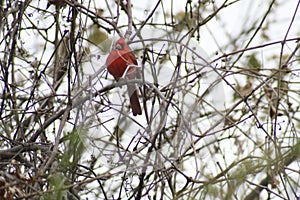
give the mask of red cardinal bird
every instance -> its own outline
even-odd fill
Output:
[[[121,38],[115,42],[115,47],[110,53],[106,61],[106,64],[108,71],[114,78],[117,82],[120,78],[131,79],[136,79],[138,75],[139,71],[139,69],[135,66],[138,64],[136,58],[132,52],[130,48],[126,43],[124,39],[125,38]],[[138,91],[136,85],[137,84],[131,83],[127,84],[127,88],[130,99],[130,105],[132,109],[133,114],[135,117],[138,113],[141,116],[142,112],[138,97]]]

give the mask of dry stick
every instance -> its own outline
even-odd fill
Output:
[[[15,108],[16,102],[16,94],[15,87],[11,87],[11,91],[9,91],[9,77],[8,79],[9,72],[9,68],[11,65],[11,73],[12,85],[16,84],[15,83],[15,73],[14,75],[15,68],[14,70],[15,64],[14,59],[16,56],[17,41],[18,41],[17,37],[18,37],[20,33],[21,25],[23,14],[25,10],[25,3],[21,2],[19,3],[21,4],[16,4],[16,14],[18,11],[18,15],[14,17],[14,21],[13,19],[11,30],[12,28],[10,40],[12,40],[11,44],[11,48],[7,51],[9,52],[7,66],[4,67],[4,72],[5,70],[4,76],[4,80],[3,97],[1,105],[0,116],[1,117],[3,110],[5,106],[4,105],[5,101],[7,101],[6,95],[7,91],[8,93],[12,93],[11,96],[12,105],[13,109],[17,109]],[[14,140],[19,138],[23,139],[24,137],[24,131],[19,132],[21,133],[15,132],[15,133],[13,137]],[[17,114],[15,120],[16,118],[17,127],[21,127],[20,126],[22,120],[20,120],[18,115]]]
[[[122,86],[127,84],[130,83],[145,84],[152,88],[155,93],[165,102],[166,100],[164,96],[157,87],[153,84],[149,82],[145,82],[139,79],[134,80],[120,81],[116,83],[111,84],[104,87],[92,94],[92,98],[97,96],[118,86]],[[43,131],[51,124],[56,120],[60,118],[63,115],[67,108],[64,108],[58,111],[44,122],[43,124],[34,134],[29,140],[30,142],[34,142]],[[82,98],[82,94],[90,85],[90,81],[86,81],[83,85],[81,89],[78,90],[72,99],[72,108],[75,108],[81,105],[91,98],[90,94],[83,97]],[[97,76],[97,74],[104,70],[103,68],[98,70],[95,74],[91,76],[91,80]]]
[[[92,75],[90,76],[89,80],[86,81],[75,93],[72,99],[71,100],[73,108],[75,108],[80,105],[86,101],[91,97],[88,95],[84,97],[81,97],[84,91],[89,87],[90,87],[90,80],[94,80],[101,72],[105,70],[105,66],[102,66],[99,70]],[[52,123],[61,116],[65,112],[67,108],[65,108],[58,111],[44,122],[40,128],[35,132],[29,140],[30,142],[34,142],[45,129]],[[110,88],[109,86],[102,88],[104,93],[106,91],[107,91],[116,86],[113,83]]]
[[[165,119],[166,115],[165,109],[162,109],[163,111],[162,121],[161,122],[157,132],[155,134],[151,142],[151,144],[152,144],[148,150],[146,157],[144,161],[144,166],[142,170],[142,174],[139,177],[139,184],[137,188],[137,192],[136,199],[141,199],[144,186],[144,178],[146,174],[147,166],[148,161],[151,154],[152,150],[155,146],[155,142],[158,135],[160,131],[163,127],[165,123],[164,117]],[[125,39],[129,38],[132,32],[132,13],[131,4],[131,0],[127,0],[127,6],[128,24],[128,30],[127,30],[125,35]],[[139,32],[141,30],[140,28]],[[164,102],[163,105],[165,105]]]
[[[147,20],[144,20],[140,27],[136,32],[137,33],[134,33],[131,39],[132,39],[137,35],[139,37],[140,37],[140,33],[142,29],[151,18],[154,14],[159,5],[161,1],[162,0],[158,0],[158,1],[154,8],[151,12],[146,19]]]
[[[242,100],[235,105],[237,105],[246,100],[249,96],[253,94],[253,92],[255,92],[258,88],[262,86],[274,76],[279,72],[276,72],[274,73],[269,77],[267,79],[263,81],[262,82],[262,83],[253,90],[252,91],[250,94],[245,97],[241,99]],[[237,106],[233,106],[231,110],[232,110]],[[261,124],[259,127],[260,128],[262,128]],[[257,122],[259,122],[258,120]],[[267,132],[266,133],[267,135]]]
[[[274,41],[276,42],[272,42],[264,44],[251,47],[241,49],[227,54],[224,54],[211,61],[210,63],[213,63],[223,58],[227,58],[229,56],[235,55],[235,54],[244,52],[253,50],[265,47],[270,46],[277,44],[281,44],[283,42],[281,41]],[[298,37],[294,38],[286,39],[286,41],[299,41],[300,39],[300,37]]]
[[[61,45],[65,45],[60,43],[63,41],[59,41],[60,23],[59,24],[60,10],[60,5],[58,4],[56,4],[55,9],[56,9],[54,17],[55,23],[55,30],[54,37],[55,35],[54,45],[56,50],[55,53],[54,58],[53,81],[52,86],[56,85],[57,81],[59,81],[58,74],[59,74],[58,70],[59,71],[64,69],[60,69],[64,67],[61,63],[59,63],[61,58],[60,56],[61,53],[59,49]],[[61,40],[62,40],[65,38],[63,37]]]
[[[28,143],[24,143],[24,144],[12,147],[13,148],[8,149],[0,150],[0,160],[8,160],[13,158],[19,155],[20,153],[25,152],[35,151],[40,150],[43,152],[47,152],[49,149],[50,145],[46,144],[42,144]]]
[[[70,104],[69,103],[66,109],[65,109],[63,117],[60,123],[60,125],[57,134],[55,138],[55,141],[52,153],[51,153],[50,157],[45,164],[38,172],[39,175],[42,176],[43,176],[44,172],[47,170],[54,160],[58,152],[58,148],[61,136],[61,134],[63,130],[68,117],[70,112],[72,108]]]
[[[9,36],[10,36],[11,44],[10,49],[4,49],[10,53],[4,54],[4,59],[2,59],[8,62],[1,62],[1,71],[4,75],[3,76],[4,87],[3,88],[2,95],[3,97],[0,108],[0,116],[1,118],[5,105],[6,97],[6,93],[9,93],[9,82],[8,84],[9,76],[8,78],[9,72],[9,67],[11,66],[13,70],[14,62],[14,60],[17,43],[18,32],[20,28],[20,26],[22,19],[22,15],[24,11],[24,9],[22,9],[23,5],[22,1],[20,5],[22,7],[20,8],[18,4],[16,4],[15,11],[16,12],[21,9],[21,10],[18,14],[18,18],[13,21],[12,23],[12,27]],[[3,65],[8,64],[5,66]],[[6,56],[7,54],[8,56],[8,57]]]
[[[40,81],[47,68],[50,64],[50,63],[54,56],[56,51],[58,50],[58,47],[62,41],[62,39],[50,57],[45,66],[36,79],[34,79],[33,84],[33,86],[30,92],[29,97],[26,104],[25,109],[28,109],[30,107],[29,105],[31,101],[31,100],[34,96],[35,89],[36,90],[37,86],[38,88],[39,79]],[[24,122],[23,120],[25,117],[25,113],[24,113],[19,121],[23,121],[23,124],[22,123],[23,127],[27,127],[25,125],[30,122],[30,120],[31,116],[28,118],[24,120]],[[21,127],[18,126],[15,131],[15,134],[17,134]],[[66,33],[67,35],[67,31],[66,30],[63,37],[64,37]],[[48,100],[46,100],[45,102],[46,104]],[[36,114],[31,115],[33,116]],[[26,120],[29,119],[28,121]],[[51,95],[53,95],[52,93]],[[44,103],[43,105],[45,105]]]
[[[133,24],[132,16],[131,1],[132,0],[127,0],[127,7],[128,23],[128,28],[125,34],[125,40],[127,41],[130,36],[132,32],[132,22]]]
[[[281,44],[281,48],[279,64],[278,68],[278,72],[277,91],[277,99],[275,106],[276,106],[275,111],[275,116],[273,132],[274,134],[274,142],[276,157],[279,155],[277,155],[278,153],[281,157],[281,153],[277,145],[277,133],[277,127],[278,115],[279,103],[281,99],[281,94],[280,94],[282,77],[282,69],[286,68],[287,66],[288,61],[286,61],[283,65],[283,59],[282,61],[283,55],[284,46],[286,43],[286,41],[291,28],[296,16],[298,8],[299,8],[300,1],[298,1],[298,3],[294,12],[292,19],[290,23],[287,31],[283,40]],[[292,55],[291,53],[290,59],[295,54],[299,47],[299,42],[296,48]],[[288,197],[288,192],[286,189],[286,187],[284,187],[284,189]],[[275,167],[278,168],[278,166]],[[279,176],[281,176],[280,173]]]
[[[273,180],[271,176],[269,175],[267,175],[252,191],[252,192],[247,195],[245,199],[246,200],[258,199],[261,191],[264,189],[267,189],[268,184],[272,182]],[[284,158],[283,163],[282,170],[287,166],[291,164],[291,163],[299,158],[300,146],[300,141],[297,142],[292,148],[291,152]],[[249,181],[247,182],[250,184],[251,184]]]
[[[42,76],[45,72],[50,63],[50,62],[54,56],[56,51],[58,50],[59,44],[60,46],[63,40],[62,38],[59,43],[55,50],[49,59],[46,65],[36,80],[37,80],[33,87],[32,91],[31,92],[30,97],[27,103],[26,108],[30,106],[29,105],[30,100],[33,96],[35,90],[38,84],[38,80],[40,80]],[[60,82],[57,82],[56,85],[52,86],[55,87],[50,89],[52,89],[52,93],[48,96],[50,97],[55,94],[55,92],[58,88],[60,84]],[[30,122],[31,117],[35,117],[36,114],[34,112],[34,114],[30,116],[26,119],[25,119],[23,123],[23,127]],[[42,109],[45,107],[49,100],[49,98],[45,99],[41,104],[41,106],[37,109]],[[29,140],[29,142],[35,142],[35,141],[39,135],[34,134]],[[63,36],[61,37],[63,38],[65,37],[68,32],[69,31],[65,31]],[[19,128],[19,126],[16,131],[17,132]],[[41,126],[44,127],[44,124]],[[44,130],[43,128],[42,132]],[[25,127],[27,127],[26,125]]]
[[[275,5],[276,0],[273,0],[270,4],[268,10],[267,9],[265,16],[264,14],[263,18],[257,28],[252,36],[246,45],[245,48],[247,48],[253,40],[258,32],[261,28],[267,17],[271,11],[271,10],[273,6],[274,3]],[[236,59],[233,63],[232,66],[234,66],[237,61],[241,58],[244,53],[245,52],[241,52],[241,53]]]
[[[197,27],[193,28],[192,27],[190,31],[191,35],[195,35],[194,34],[200,26],[201,26],[207,23],[212,19],[224,8],[236,2],[236,1],[233,2],[227,5],[226,3],[229,1],[227,0],[225,1],[224,1],[222,5],[211,14],[205,18],[202,22],[197,24]]]
[[[106,6],[111,16],[113,16],[113,13],[109,5],[107,0],[105,0]]]
[[[277,122],[278,118],[277,117],[278,113],[279,103],[281,97],[280,93],[281,85],[282,74],[281,70],[285,68],[287,63],[286,61],[285,64],[281,64],[283,63],[282,56],[283,58],[283,52],[284,46],[286,43],[288,35],[290,31],[292,25],[295,19],[296,14],[299,7],[300,2],[299,0],[297,5],[291,21],[290,23],[287,31],[282,42],[281,43],[281,48],[279,64],[278,69],[278,74],[277,91],[277,101],[275,105],[276,106],[275,111],[275,115],[274,130],[273,128],[274,134],[274,139],[276,142],[276,136]],[[275,141],[275,148],[276,146],[277,145]],[[296,45],[299,46],[299,45],[300,44]],[[295,50],[294,53],[296,53]],[[298,49],[297,47],[296,50]]]
[[[257,123],[258,128],[261,128],[266,135],[270,138],[270,136],[263,126],[260,122],[258,118],[254,113],[255,113],[252,108],[247,101],[247,100],[249,96],[248,94],[246,99],[243,95],[241,95],[239,91],[235,88],[225,79],[225,75],[221,75],[220,72],[209,63],[200,55],[192,49],[187,46],[186,47],[186,48],[199,58],[205,62],[208,66],[209,67],[214,71],[216,72],[219,77],[221,77],[224,82],[235,92],[239,95],[251,112],[252,113],[254,114],[254,117]],[[267,82],[274,76],[279,72],[274,72],[274,73],[260,84],[262,86]],[[250,94],[252,95],[256,90],[252,90],[252,91]],[[256,87],[257,89],[259,88],[257,87]]]
[[[92,11],[87,8],[81,4],[77,2],[73,2],[68,0],[65,0],[65,1],[69,6],[77,8],[81,8],[82,9],[77,9],[81,12],[85,11],[87,13],[83,13],[91,17],[92,21],[94,16],[95,17],[96,17],[102,20],[112,26],[114,30],[116,30],[119,35],[122,35],[116,24],[117,23],[112,22],[104,17],[95,12]],[[107,28],[103,26],[100,24],[99,24],[100,26],[106,30],[107,30]]]
[[[101,180],[106,180],[114,176],[111,175],[100,175],[96,177],[91,177],[91,178],[80,181],[77,182],[72,184],[61,187],[61,191],[76,187],[80,188],[80,186],[84,186],[96,180],[96,181]],[[21,196],[18,198],[16,199],[30,199],[28,198],[40,195],[38,196],[44,196],[42,195],[53,193],[58,191],[55,189],[48,189],[47,191],[39,192],[41,191],[33,192],[28,194],[23,193],[23,196]],[[105,199],[107,199],[106,197]]]
[[[245,102],[245,103],[252,113],[254,114],[254,112],[250,105],[248,104],[247,99],[249,96],[253,94],[256,90],[252,90],[252,92],[248,95],[245,97],[244,97],[228,82],[225,78],[225,77],[220,74],[217,70],[217,69],[212,66],[200,55],[192,49],[187,46],[184,45],[184,44],[180,44],[182,45],[190,51],[204,62],[213,70],[221,77],[223,81],[233,89],[241,98],[240,104],[241,102]],[[258,127],[262,129],[269,138],[270,138],[270,136],[266,130],[264,128],[258,119],[256,115],[253,116],[255,117],[257,124],[258,122]],[[274,73],[264,81],[259,85],[261,86],[263,85],[268,81],[279,72],[276,72]],[[217,126],[217,123],[214,125]],[[258,87],[257,88],[258,90]]]

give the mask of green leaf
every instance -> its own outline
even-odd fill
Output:
[[[65,147],[66,147],[63,154],[62,153],[61,162],[61,166],[65,169],[72,167],[76,167],[78,163],[82,157],[85,148],[84,147],[85,134],[84,130],[79,130],[81,131],[76,130],[72,130],[74,131],[70,133],[69,134],[66,141],[65,142]]]
[[[106,33],[100,30],[98,26],[94,25],[90,27],[90,31],[91,31],[90,35],[88,36],[88,40],[97,45],[98,45],[107,39],[108,37]]]
[[[248,60],[248,65],[250,68],[259,69],[261,68],[261,64],[260,63],[256,57],[256,56],[257,55],[254,54],[250,55],[250,56]]]
[[[67,194],[67,190],[63,187],[65,187],[65,182],[66,178],[62,173],[57,172],[53,173],[48,177],[49,183],[49,189],[54,191],[50,193],[47,193],[44,197],[44,199],[49,200],[55,199],[59,200],[61,199],[65,199],[65,198]]]

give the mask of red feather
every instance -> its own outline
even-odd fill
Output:
[[[114,78],[117,82],[121,77],[131,80],[131,79],[135,79],[137,78],[138,70],[136,66],[138,64],[136,58],[132,52],[130,48],[126,43],[124,39],[125,38],[121,38],[115,42],[115,47],[110,53],[106,61],[106,64],[108,71]],[[136,85],[137,84],[131,83],[127,84],[128,92],[130,99],[130,103],[134,117],[138,114],[141,116],[142,112],[138,97],[138,91]]]

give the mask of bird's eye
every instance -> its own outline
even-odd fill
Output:
[[[117,43],[115,47],[117,50],[123,50],[124,48],[124,44]]]

